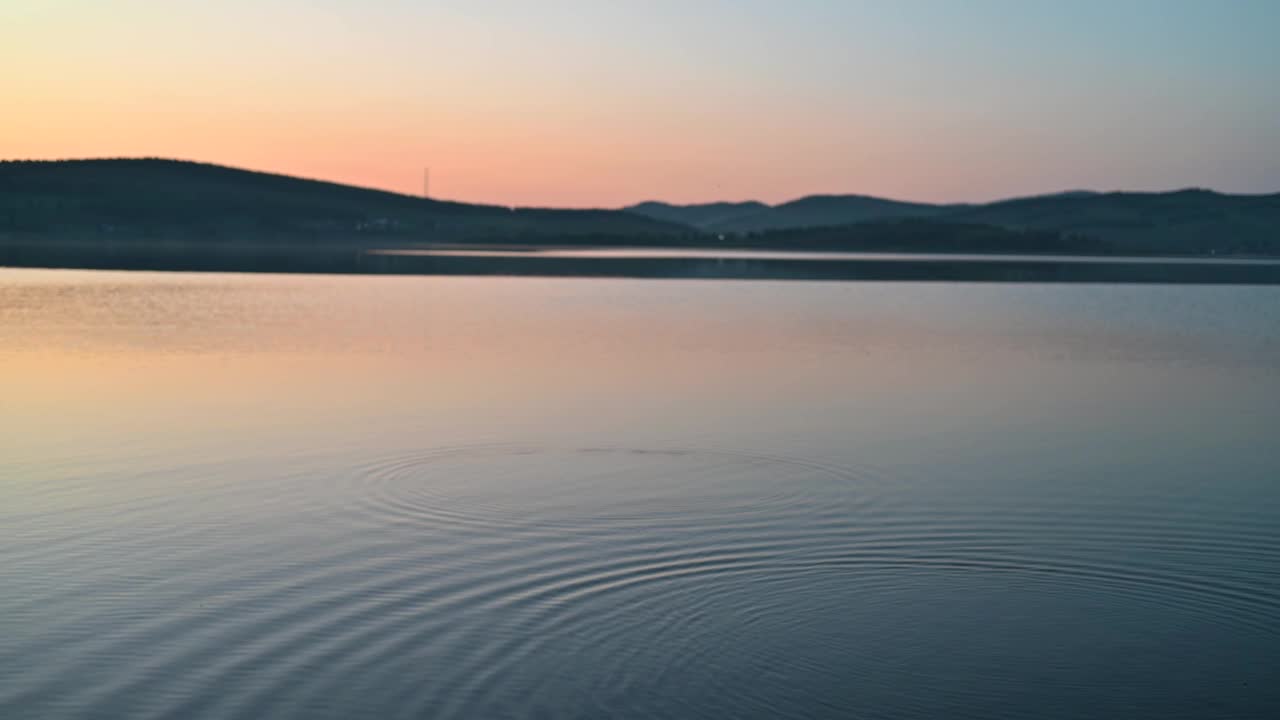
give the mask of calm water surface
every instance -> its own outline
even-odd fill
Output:
[[[1280,287],[1069,286],[202,275],[0,270],[0,718],[1218,718],[1280,717]]]

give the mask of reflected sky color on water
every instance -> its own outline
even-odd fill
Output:
[[[1273,432],[1280,421],[1280,289],[1264,287],[1076,286],[241,275],[0,270],[0,712],[5,718],[500,717],[1268,717],[1280,710],[1272,669],[1280,659],[1280,494]]]

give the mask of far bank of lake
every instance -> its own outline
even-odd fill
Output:
[[[1059,283],[1280,284],[1280,258],[1255,258],[1188,256],[1173,257],[908,253],[795,252],[728,248],[654,248],[475,245],[428,248],[414,246],[378,248],[365,245],[216,244],[181,242],[60,242],[0,240],[0,266],[73,269],[344,274],[646,278],[663,279],[694,278],[773,280],[1022,282]]]

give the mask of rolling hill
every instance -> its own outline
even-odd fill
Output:
[[[1138,193],[1124,192],[1017,199],[964,209],[946,215],[950,220],[988,224],[1017,229],[1050,230],[1099,239],[1119,249],[1141,253],[1160,252],[1280,253],[1280,195],[1227,195],[1206,190],[1195,189],[1161,193]]]
[[[840,225],[890,218],[911,218],[936,216],[947,211],[949,206],[898,201],[859,195],[815,195],[774,206],[758,202],[718,203],[679,206],[656,202],[648,202],[626,207],[627,211],[653,218],[683,223],[708,233],[749,233],[775,229]]]
[[[375,246],[451,243],[809,247],[850,250],[884,248],[906,251],[1082,252],[1108,254],[1280,254],[1280,195],[1232,195],[1197,189],[1160,193],[1074,191],[973,205],[941,205],[897,201],[859,195],[817,195],[774,206],[753,202],[676,205],[651,201],[620,210],[578,210],[506,207],[434,200],[371,189],[199,163],[157,159],[0,162],[0,240],[7,242],[69,241],[83,243],[154,242],[227,245],[346,245]]]
[[[885,221],[928,220],[942,236],[964,226],[991,226],[1017,231],[1056,232],[1095,253],[1103,248],[1112,253],[1239,254],[1280,254],[1280,195],[1231,195],[1195,189],[1158,193],[1072,191],[973,205],[936,205],[895,201],[856,195],[808,197],[780,205],[738,204],[729,207],[744,207],[743,212],[691,224],[706,232],[768,237],[784,245],[807,236],[826,238],[821,242],[830,243],[831,229]],[[680,219],[679,206],[663,206],[664,217]],[[653,202],[629,208],[634,213],[650,214]],[[915,223],[911,234],[918,235],[921,226]]]
[[[442,201],[338,184],[199,163],[157,159],[110,159],[98,160],[0,162],[0,233],[66,238],[91,238],[103,236],[190,241],[259,242],[345,242],[369,240],[426,241],[465,241],[485,238],[560,237],[659,237],[688,233],[686,227],[622,211],[513,208]]]
[[[624,208],[625,211],[663,221],[678,223],[694,228],[710,231],[737,218],[748,217],[771,210],[770,206],[754,201],[736,203],[726,202],[686,205],[674,205],[662,202],[650,201]]]

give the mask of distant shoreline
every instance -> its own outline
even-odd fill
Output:
[[[175,241],[133,242],[92,242],[20,241],[0,236],[0,267],[25,268],[199,272],[452,276],[493,276],[681,279],[942,282],[1210,284],[1280,285],[1280,263],[1234,263],[1183,255],[1175,262],[1131,257],[1084,262],[1022,254],[996,259],[949,258],[934,252],[915,259],[906,252],[895,258],[871,257],[796,258],[642,257],[585,257],[542,255],[531,245],[503,254],[406,254],[394,252],[422,246],[388,244],[386,248],[334,243],[315,246],[272,244],[212,244]],[[466,244],[467,249],[511,250],[512,246]],[[733,252],[729,247],[681,248]]]
[[[215,165],[151,158],[44,162],[0,161],[0,244],[45,243],[63,245],[91,244],[86,254],[133,254],[126,246],[144,242],[149,248],[186,246],[199,256],[261,253],[259,246],[309,248],[324,255],[307,260],[286,251],[296,262],[328,264],[335,249],[449,244],[522,246],[735,248],[780,251],[1121,256],[1280,256],[1280,194],[1243,196],[1194,189],[1160,193],[1070,193],[1017,198],[978,205],[933,205],[857,195],[811,195],[775,207],[756,202],[681,206],[649,202],[619,210],[527,208],[466,204]],[[31,255],[25,247],[16,252],[21,259]]]

